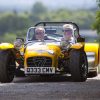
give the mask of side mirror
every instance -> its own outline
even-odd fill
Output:
[[[14,41],[14,47],[18,50],[21,48],[24,43],[24,39],[22,38],[16,38],[16,41]]]
[[[85,38],[83,37],[78,37],[77,40],[77,42],[85,42]]]
[[[23,42],[24,44],[24,38],[16,38],[16,40],[19,40]]]

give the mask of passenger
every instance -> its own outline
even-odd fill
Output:
[[[73,34],[74,30],[73,25],[69,24],[64,24],[63,27],[63,37],[61,41],[61,48],[64,49],[68,49],[71,45],[71,44],[75,43],[75,41],[73,37]]]

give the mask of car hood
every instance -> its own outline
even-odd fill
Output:
[[[35,42],[37,43],[32,43],[28,44],[26,48],[26,52],[24,53],[30,54],[31,53],[33,55],[39,55],[37,54],[41,55],[39,54],[44,55],[42,54],[48,55],[46,54],[50,55],[49,54],[53,55],[54,54],[59,55],[61,51],[60,48],[59,43],[53,43],[55,42],[51,43],[39,42]]]

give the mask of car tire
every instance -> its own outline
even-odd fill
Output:
[[[3,50],[1,51],[0,52],[0,82],[4,83],[8,83],[12,81],[13,81],[14,76],[15,72],[15,65],[16,67],[15,63],[15,59],[12,52],[9,50]]]
[[[88,66],[87,57],[85,52],[81,50],[72,50],[70,53],[70,62],[69,69],[71,74],[72,80],[78,82],[82,82],[86,81],[88,72]]]

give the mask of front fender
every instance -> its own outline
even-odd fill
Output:
[[[13,49],[14,47],[14,45],[10,43],[0,43],[0,50],[2,50]]]

